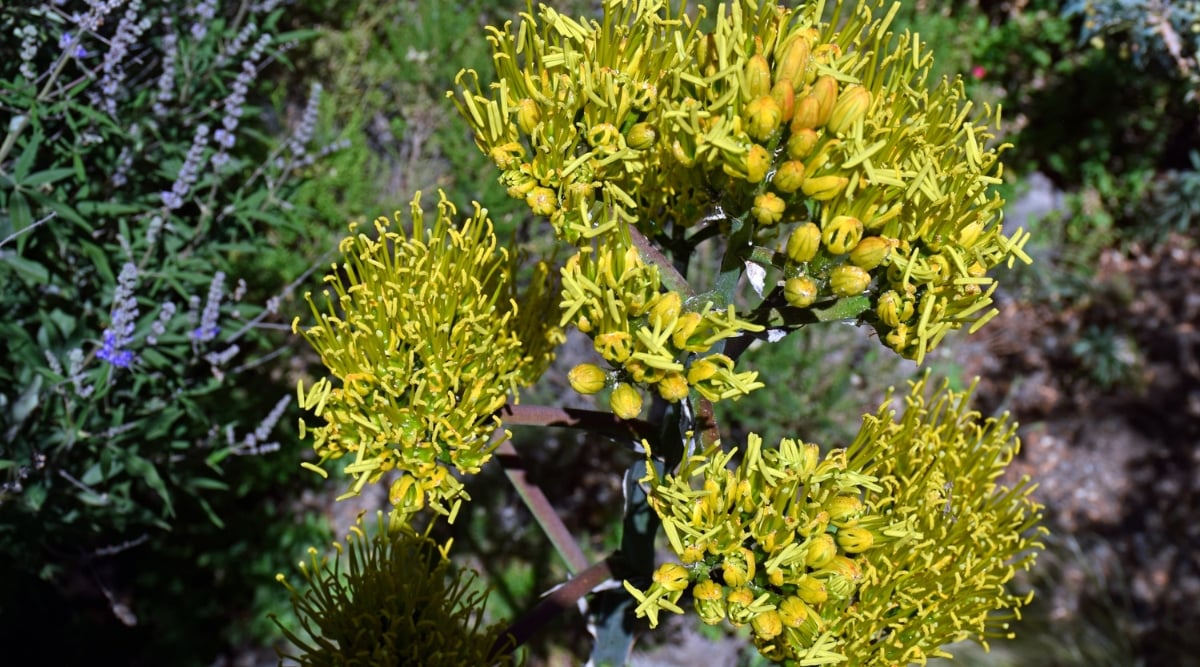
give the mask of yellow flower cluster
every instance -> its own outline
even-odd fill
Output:
[[[896,420],[889,397],[876,415],[868,415],[853,445],[820,458],[817,446],[784,439],[777,449],[763,450],[757,436],[750,436],[742,461],[729,470],[734,454],[715,449],[684,461],[676,475],[648,472],[649,497],[680,562],[659,566],[647,591],[625,584],[653,626],[661,609],[681,613],[676,603],[690,588],[697,612],[706,623],[750,624],[755,644],[767,659],[798,664],[888,665],[922,663],[931,657],[949,657],[941,647],[960,640],[1011,637],[1009,625],[1029,599],[1006,588],[1018,568],[1031,566],[1039,549],[1041,508],[1031,500],[1028,479],[1006,489],[996,482],[1020,445],[1007,418],[983,420],[968,407],[969,394],[954,394],[944,386],[927,397],[925,380],[913,385],[904,415]]]
[[[840,639],[831,631],[870,574],[865,555],[887,544],[908,543],[920,538],[907,523],[886,520],[866,497],[882,490],[873,477],[848,468],[845,450],[833,450],[822,460],[818,446],[784,439],[777,448],[763,450],[760,437],[750,435],[744,456],[733,470],[727,467],[735,455],[716,448],[685,461],[677,474],[660,477],[652,468],[648,478],[650,503],[660,517],[671,545],[682,563],[666,563],[655,572],[653,584],[644,593],[626,582],[626,589],[638,599],[637,614],[649,616],[653,627],[661,609],[682,613],[676,602],[691,587],[696,612],[709,625],[727,620],[736,625],[750,624],[754,640],[762,655],[777,661],[796,660],[801,664],[820,664],[843,659],[837,651]]]
[[[657,266],[643,262],[635,247],[623,244],[617,236],[595,248],[586,246],[568,260],[562,270],[562,316],[560,326],[572,324],[593,337],[595,351],[617,372],[610,374],[590,363],[578,366],[568,375],[575,390],[585,394],[596,393],[613,381],[616,385],[609,403],[620,418],[633,418],[640,414],[642,399],[632,384],[653,387],[667,402],[679,402],[693,389],[708,400],[736,399],[764,385],[757,381],[757,372],[735,372],[733,360],[719,353],[706,354],[715,343],[747,331],[762,331],[762,327],[739,320],[732,305],[719,310],[710,299],[685,299],[676,291],[660,292],[660,275]]]
[[[1009,586],[1017,570],[1030,568],[1042,547],[1041,507],[1028,496],[1034,487],[1026,477],[1007,488],[997,482],[1020,447],[1015,425],[1007,416],[985,419],[969,407],[970,391],[955,394],[944,383],[930,392],[925,379],[912,385],[903,416],[896,417],[889,397],[875,415],[868,415],[849,450],[849,466],[877,478],[883,490],[870,498],[884,515],[897,522],[911,522],[923,537],[901,548],[894,544],[867,553],[872,579],[860,586],[858,606],[849,610],[842,622],[848,655],[860,656],[862,664],[896,664],[923,663],[927,657],[950,657],[938,647],[969,638],[986,645],[989,638],[1012,638],[1011,623],[1020,618],[1020,609],[1033,595],[1017,595]]]
[[[392,485],[390,500],[410,513],[429,504],[437,513],[450,514],[465,494],[461,483],[446,469],[450,464],[461,473],[476,473],[495,447],[490,439],[500,422],[494,414],[518,387],[535,381],[553,358],[553,347],[562,340],[562,330],[546,323],[540,313],[556,300],[546,267],[540,267],[523,296],[518,294],[514,279],[515,266],[504,249],[499,248],[485,210],[479,209],[458,227],[455,208],[442,196],[432,226],[426,226],[418,195],[411,204],[412,237],[405,236],[399,213],[394,227],[388,218],[376,219],[373,237],[351,225],[351,233],[339,246],[345,261],[327,274],[324,308],[306,294],[317,323],[302,332],[338,383],[322,377],[309,388],[298,387],[301,406],[325,422],[313,428],[301,420],[301,437],[311,434],[321,464],[350,455],[354,460],[343,469],[356,479],[348,497],[394,468],[406,473]],[[321,467],[305,464],[324,476]],[[301,331],[298,317],[292,329]]]
[[[488,95],[464,72],[454,101],[476,131],[478,146],[494,160],[511,195],[525,200],[536,214],[548,216],[561,236],[576,244],[617,231],[622,223],[635,225],[650,238],[664,229],[690,227],[718,206],[724,226],[735,218],[751,225],[758,244],[782,235],[817,235],[800,253],[780,252],[772,262],[784,274],[782,295],[793,308],[826,307],[829,301],[866,294],[871,308],[860,315],[879,330],[882,341],[902,355],[919,360],[952,329],[981,326],[991,316],[992,268],[1015,257],[1024,260],[1025,232],[1001,233],[1001,200],[988,189],[1001,181],[1002,170],[988,125],[999,111],[972,115],[961,80],[927,83],[932,57],[914,34],[893,35],[888,29],[897,5],[877,20],[883,0],[835,5],[831,22],[822,21],[824,3],[814,2],[791,8],[745,0],[719,5],[712,32],[702,31],[681,5],[676,13],[666,0],[606,0],[603,22],[575,21],[547,7],[490,34],[499,82]]]

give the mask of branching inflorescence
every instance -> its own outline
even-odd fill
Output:
[[[743,0],[720,5],[712,22],[664,0],[606,0],[602,21],[575,21],[545,6],[489,33],[499,80],[485,92],[473,71],[463,71],[451,96],[512,197],[524,201],[573,252],[557,272],[539,262],[527,292],[518,296],[511,259],[497,244],[483,210],[456,227],[453,207],[443,200],[429,228],[414,201],[411,237],[379,219],[373,237],[352,225],[323,308],[309,299],[318,324],[304,332],[334,375],[300,391],[301,403],[326,423],[310,429],[321,463],[351,455],[352,494],[390,470],[402,471],[389,496],[404,517],[426,507],[451,517],[467,493],[452,472],[474,474],[492,456],[504,404],[542,374],[569,325],[590,337],[599,362],[576,365],[567,379],[583,395],[611,389],[609,406],[617,419],[633,425],[648,393],[671,421],[645,447],[641,508],[656,512],[677,559],[624,584],[653,627],[661,610],[679,612],[686,594],[703,622],[748,625],[763,656],[786,665],[923,663],[952,641],[1005,636],[1025,599],[1005,586],[1037,551],[1040,513],[1025,479],[1008,489],[997,482],[1019,445],[1008,418],[984,420],[967,406],[968,396],[915,383],[899,419],[887,406],[866,418],[854,443],[825,453],[815,444],[787,439],[770,447],[751,434],[739,459],[700,418],[712,401],[735,400],[764,387],[755,371],[738,367],[737,353],[752,337],[777,342],[793,329],[829,320],[852,320],[875,327],[884,345],[919,362],[953,329],[981,327],[991,315],[992,268],[1025,256],[1025,233],[1002,231],[1000,150],[989,128],[1000,112],[987,107],[974,116],[960,80],[928,83],[931,56],[916,35],[888,31],[896,5],[810,2],[793,9]],[[712,240],[722,254],[713,289],[698,293],[685,278],[698,245]],[[758,300],[738,294],[739,283],[752,284]]]

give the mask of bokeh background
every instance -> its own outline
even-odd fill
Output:
[[[346,530],[359,510],[384,506],[380,492],[334,504],[344,479],[323,480],[298,466],[309,455],[296,430],[295,381],[320,374],[319,362],[290,330],[293,317],[310,318],[302,293],[316,289],[347,222],[403,210],[416,190],[488,207],[501,235],[535,255],[553,252],[551,235],[506,193],[444,95],[461,67],[491,73],[484,26],[514,19],[525,3],[508,0],[113,2],[101,21],[100,3],[61,1],[0,5],[0,556],[0,661],[7,665],[271,665],[282,635],[266,615],[294,624],[286,594],[273,577]],[[1012,472],[1037,478],[1051,534],[1037,569],[1013,585],[1038,592],[1011,642],[951,649],[968,665],[1200,665],[1200,446],[1200,108],[1200,2],[1155,0],[904,0],[894,27],[919,32],[934,52],[936,76],[963,77],[974,100],[1004,109],[1006,227],[1028,229],[1034,264],[1000,274],[999,316],[976,335],[951,337],[926,363],[961,389],[979,377],[975,401],[984,415],[1011,411],[1022,425],[1023,450]],[[862,414],[918,372],[851,324],[828,324],[746,352],[768,389],[719,409],[722,426],[735,442],[754,429],[770,442],[786,435],[833,446],[850,442]],[[454,529],[457,555],[491,584],[489,619],[511,618],[565,577],[565,569],[501,473],[491,470],[470,481],[471,503]],[[518,429],[515,445],[590,557],[601,557],[619,544],[620,476],[633,455],[577,433]],[[736,632],[684,617],[642,639],[638,665],[758,664],[755,652]],[[529,649],[530,665],[566,665],[584,662],[590,645],[581,617],[558,619]],[[572,336],[552,371],[522,401],[591,406],[568,390],[564,370],[591,357],[587,342]],[[598,2],[563,0],[555,8],[574,15],[599,16]],[[104,337],[120,314],[133,327],[126,341]],[[127,349],[138,358],[125,368],[115,354]]]

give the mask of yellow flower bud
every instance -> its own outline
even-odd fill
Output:
[[[864,505],[859,497],[854,495],[837,495],[827,500],[825,504],[824,508],[829,514],[831,522],[837,525],[843,522],[859,517],[862,513],[864,509]]]
[[[703,622],[709,625],[714,625],[724,621],[726,614],[726,605],[722,586],[710,580],[706,580],[696,584],[692,590],[696,610]]]
[[[693,361],[688,371],[687,377],[689,384],[694,385],[702,382],[711,378],[718,372],[719,368],[715,363],[707,359],[701,359]]]
[[[753,592],[748,587],[739,587],[730,591],[726,598],[726,609],[729,620],[734,626],[741,627],[752,619],[754,614],[748,610],[755,600]]]
[[[805,76],[809,65],[810,45],[808,35],[801,31],[795,31],[784,42],[782,48],[776,51],[775,64],[775,75],[778,80],[785,80],[790,82],[794,89],[799,89],[805,82]]]
[[[680,372],[670,371],[663,379],[658,382],[657,386],[660,396],[665,400],[671,403],[675,403],[687,397],[689,390],[689,385],[685,377]]]
[[[614,389],[610,398],[610,407],[615,415],[621,419],[634,419],[638,417],[642,408],[642,398],[636,388],[629,384],[619,383]]]
[[[685,564],[691,564],[699,562],[705,557],[705,552],[702,547],[695,545],[687,545],[679,555],[681,561]]]
[[[834,268],[830,273],[830,289],[837,297],[848,297],[860,294],[867,289],[871,280],[870,275],[861,268],[851,265],[843,265]]]
[[[780,80],[774,84],[770,92],[771,96],[779,107],[781,111],[781,123],[789,123],[794,116],[795,106],[795,93],[792,84],[786,80]]]
[[[857,527],[852,527],[839,530],[836,536],[837,543],[844,552],[852,554],[862,553],[872,547],[874,543],[874,538],[871,532],[865,528]]]
[[[771,87],[771,74],[770,67],[766,59],[760,53],[748,58],[744,71],[744,84],[743,99],[755,99],[769,94]]]
[[[820,457],[820,449],[818,445],[809,443],[802,445],[802,449],[803,465],[801,471],[802,477],[806,477],[812,474],[817,468]]]
[[[683,146],[679,139],[672,141],[671,152],[672,156],[682,167],[689,168],[695,165],[695,161],[694,153],[689,153],[687,149]]]
[[[589,363],[585,363],[574,366],[568,373],[568,380],[574,390],[580,394],[589,395],[597,393],[605,387],[607,382],[607,373],[597,365]]]
[[[767,94],[754,99],[746,105],[743,111],[743,116],[746,122],[746,129],[748,134],[757,141],[765,141],[780,127],[782,116],[782,110],[772,97]]]
[[[747,159],[746,180],[750,183],[758,183],[762,181],[768,172],[771,165],[771,158],[769,152],[762,146],[758,144],[752,144]]]
[[[815,302],[818,295],[818,288],[815,282],[807,276],[797,276],[787,280],[784,285],[784,296],[789,305],[799,308],[807,308]]]
[[[786,627],[795,628],[811,625],[816,615],[809,605],[797,596],[793,595],[785,597],[779,604],[777,608],[781,621]]]
[[[847,132],[852,129],[855,123],[865,117],[870,106],[871,100],[871,92],[861,85],[852,85],[846,87],[838,97],[830,115],[827,129],[836,134]]]
[[[786,208],[785,202],[775,194],[768,192],[756,196],[751,211],[753,215],[760,225],[765,226],[770,226],[775,224],[781,219]]]
[[[838,85],[836,79],[829,75],[825,75],[817,78],[813,85],[810,93],[818,102],[817,122],[816,127],[824,126],[828,123],[838,99]]]
[[[879,266],[889,257],[893,244],[883,237],[874,236],[862,239],[850,253],[849,259],[851,263],[865,270],[869,271]]]
[[[687,588],[688,584],[688,571],[681,564],[668,562],[660,566],[655,571],[652,576],[653,581],[661,586],[665,590],[673,592],[681,591]]]
[[[807,177],[802,185],[802,190],[805,195],[817,201],[827,201],[835,198],[844,190],[850,180],[846,177],[833,175]]]
[[[832,218],[824,227],[822,231],[822,242],[832,254],[839,255],[847,253],[857,246],[863,236],[863,226],[860,220],[852,216],[840,215]]]
[[[803,575],[796,585],[796,595],[808,604],[819,604],[823,602],[829,597],[824,583],[817,579],[808,575]]]
[[[802,160],[808,157],[812,153],[820,139],[820,137],[816,131],[811,129],[805,129],[798,131],[793,129],[787,143],[787,151],[789,159],[798,160]]]
[[[629,147],[638,150],[645,150],[653,146],[657,138],[657,132],[652,124],[646,122],[641,122],[633,125],[629,130],[626,138],[626,142]]]
[[[807,130],[815,131],[820,125],[820,102],[811,95],[806,95],[795,100],[793,115],[789,127],[790,131],[794,134]]]
[[[738,587],[743,586],[753,580],[756,570],[756,560],[753,552],[747,548],[741,547],[737,550],[727,555],[722,562],[722,567],[725,584],[732,587]]]
[[[894,350],[903,355],[907,352],[909,334],[907,324],[900,324],[891,331],[884,338],[886,344]]]
[[[786,247],[786,254],[791,261],[798,263],[810,261],[816,254],[820,246],[821,232],[816,224],[809,222],[798,225],[789,236]]]
[[[519,142],[509,142],[491,149],[490,156],[498,168],[502,171],[518,167],[523,160],[525,153],[524,147]]]
[[[594,329],[591,320],[586,316],[580,315],[576,323],[576,327],[583,333],[589,333]]]
[[[676,321],[675,330],[672,334],[671,341],[676,348],[683,349],[687,348],[688,340],[696,330],[702,319],[700,313],[691,312],[681,314]]]
[[[664,330],[674,326],[679,315],[682,305],[681,296],[676,292],[672,291],[656,295],[648,314],[648,320],[651,326],[657,329]]]
[[[524,98],[517,103],[517,123],[522,132],[528,135],[533,133],[541,118],[540,113],[540,109],[534,100],[530,98]]]
[[[548,216],[554,213],[557,209],[557,196],[555,192],[549,188],[543,187],[535,187],[530,190],[524,199],[535,215],[544,216]]]
[[[404,474],[393,482],[389,490],[388,498],[390,503],[394,506],[407,509],[419,509],[424,506],[424,496],[414,477],[408,474]]]
[[[751,626],[757,638],[764,641],[768,641],[776,637],[782,632],[783,627],[780,615],[776,610],[769,610],[755,616],[751,621]]]
[[[792,193],[800,188],[803,182],[805,172],[803,163],[795,160],[789,160],[782,163],[776,171],[772,179],[772,183],[777,190],[784,193]]]
[[[810,568],[817,569],[822,568],[829,564],[837,554],[837,548],[833,536],[825,532],[810,539],[805,563]]]

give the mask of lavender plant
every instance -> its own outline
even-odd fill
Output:
[[[277,311],[317,258],[310,244],[325,240],[304,230],[304,212],[287,203],[321,150],[312,134],[321,88],[315,87],[297,124],[279,137],[264,131],[262,72],[285,62],[287,44],[302,35],[281,31],[279,3],[87,1],[9,3],[0,9],[0,33],[20,44],[19,57],[0,58],[0,340],[0,554],[13,583],[37,576],[57,586],[78,578],[98,597],[130,600],[119,617],[127,625],[167,625],[183,608],[157,609],[146,588],[192,586],[191,576],[243,587],[248,571],[222,552],[221,539],[245,539],[240,523],[270,508],[260,500],[276,489],[277,426],[291,408],[291,392],[279,384],[280,363],[289,357]],[[144,565],[169,559],[171,533],[191,536],[201,553],[191,555],[187,574]],[[188,626],[203,627],[197,618],[180,618],[173,627],[154,634],[178,640]],[[0,604],[8,614],[25,607],[16,596]],[[187,608],[214,613],[216,601]],[[127,570],[131,553],[143,565]]]
[[[414,235],[400,236],[381,218],[376,241],[356,229],[344,242],[323,303],[310,298],[317,322],[301,330],[333,374],[299,390],[301,403],[323,422],[312,429],[321,467],[346,458],[354,495],[369,483],[388,482],[394,522],[454,517],[468,497],[462,479],[499,457],[574,576],[496,641],[490,658],[506,656],[557,611],[587,597],[596,664],[626,664],[639,617],[656,626],[662,614],[692,607],[704,623],[745,626],[765,659],[793,665],[923,663],[955,640],[1005,638],[1027,597],[1008,588],[1017,570],[1033,564],[1041,528],[1029,481],[999,482],[1018,445],[1008,417],[985,420],[969,408],[967,395],[914,383],[898,416],[890,402],[864,420],[853,443],[830,449],[793,436],[768,444],[751,432],[744,447],[723,443],[712,405],[771,390],[740,357],[752,340],[785,346],[792,331],[839,321],[871,326],[885,346],[919,362],[957,328],[978,329],[991,316],[992,268],[1026,257],[1022,230],[1002,230],[999,146],[989,130],[999,112],[987,107],[973,114],[960,80],[929,83],[930,56],[917,35],[888,30],[897,8],[870,2],[806,3],[792,9],[746,0],[720,4],[713,17],[659,0],[608,0],[601,20],[571,19],[545,5],[489,32],[498,82],[484,90],[474,72],[463,71],[451,96],[511,196],[548,221],[566,255],[552,284],[541,270],[523,295],[482,211],[455,225],[453,207],[442,205],[435,226],[425,226],[414,205]],[[526,482],[505,428],[518,425],[567,426],[601,433],[641,454],[625,474],[626,510],[620,550],[591,564],[539,490]],[[590,337],[596,357],[567,374],[577,393],[607,395],[608,412],[521,405],[518,388],[537,381],[568,326]],[[343,602],[311,610],[331,626],[370,627],[380,647],[398,640],[373,620],[411,603],[405,585],[390,581],[384,609],[360,610],[337,579],[311,583]],[[698,276],[692,258],[704,244],[722,257],[716,276]],[[656,565],[659,527],[673,558]]]

